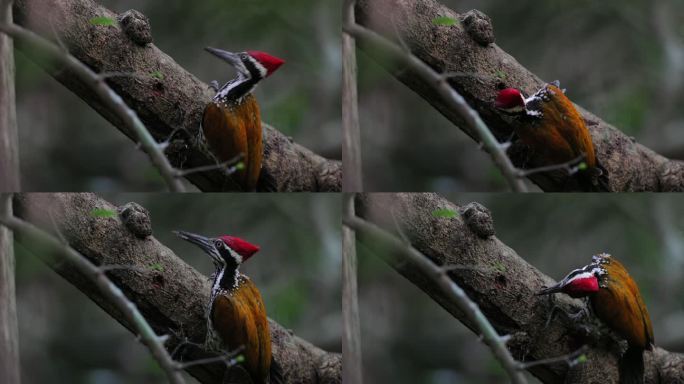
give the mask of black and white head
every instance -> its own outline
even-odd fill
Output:
[[[592,263],[578,269],[573,270],[559,282],[552,286],[541,290],[538,295],[550,294],[559,292],[564,293],[574,298],[585,297],[591,294],[599,291],[599,289],[604,288],[603,283],[603,278],[607,273],[604,266],[609,260],[610,256],[606,254],[600,254],[592,257]]]
[[[559,91],[559,81],[555,81],[545,85],[530,97],[525,98],[519,89],[512,88],[508,88],[500,90],[495,101],[495,107],[505,113],[511,115],[525,116],[537,118],[543,117],[542,108],[542,103],[550,100],[550,94]],[[564,93],[565,90],[560,91]]]
[[[253,91],[258,82],[269,76],[277,70],[284,62],[284,60],[260,51],[248,51],[235,53],[214,48],[208,47],[204,49],[221,59],[227,62],[237,70],[237,77],[223,85],[215,96],[215,100],[238,100]]]
[[[240,238],[227,235],[211,238],[183,231],[173,231],[177,236],[199,247],[207,254],[211,257],[216,269],[212,291],[220,289],[229,290],[238,286],[239,273],[238,269],[240,265],[251,257],[259,250],[259,246],[250,243]]]

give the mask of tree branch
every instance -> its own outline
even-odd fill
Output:
[[[186,336],[191,343],[186,343],[180,338],[173,338],[165,345],[172,351],[179,343],[188,345],[181,346],[175,359],[181,361],[193,361],[211,356],[191,344],[204,342],[206,330],[205,306],[209,299],[210,283],[207,278],[189,266],[151,236],[140,238],[141,234],[125,226],[127,221],[120,216],[111,218],[93,217],[90,212],[94,209],[117,210],[114,206],[92,194],[24,194],[17,197],[15,201],[16,215],[50,232],[54,226],[49,216],[54,217],[54,221],[72,248],[84,255],[95,265],[125,265],[131,268],[108,271],[109,277],[140,310],[157,334],[173,334]],[[272,320],[268,320],[272,336],[272,351],[275,362],[282,368],[285,383],[341,383],[341,358],[339,354],[325,352],[293,334]],[[132,329],[131,324],[123,315],[82,273],[44,252],[37,252],[37,256],[88,296],[125,327]],[[190,366],[186,369],[202,383],[213,383],[222,381],[225,365],[219,362],[214,364]],[[24,243],[31,249],[31,243]]]
[[[476,141],[482,145],[511,187],[514,191],[523,192],[527,191],[525,184],[518,176],[519,172],[512,163],[505,151],[504,145],[500,144],[490,130],[482,120],[477,112],[468,105],[463,97],[447,83],[448,75],[441,75],[407,50],[402,50],[399,45],[366,28],[348,21],[344,26],[345,31],[355,37],[361,43],[373,48],[373,51],[390,58],[392,62],[399,63],[409,68],[411,72],[421,78],[427,84],[433,87],[435,92],[444,104],[449,108],[459,114],[465,124],[464,128]]]
[[[488,17],[477,11],[459,14],[433,0],[359,0],[356,9],[356,18],[358,23],[392,40],[398,35],[418,58],[439,73],[458,73],[467,75],[450,77],[449,83],[479,114],[500,142],[511,136],[511,127],[493,105],[493,101],[500,86],[515,87],[528,94],[535,92],[545,83],[495,44],[482,44],[481,27],[488,22]],[[608,170],[609,186],[612,191],[684,191],[684,163],[668,159],[639,144],[618,130],[582,108],[577,108],[588,124],[600,164]],[[398,79],[417,93],[472,138],[476,138],[467,126],[460,112],[441,99],[432,85],[409,68],[396,66],[383,59],[381,53],[359,44],[368,56],[375,59]],[[546,174],[532,174],[529,178],[544,190],[551,191],[564,190],[563,176],[568,177],[561,171],[561,177],[553,178]],[[521,166],[526,160],[527,150],[519,142],[509,149],[509,153],[515,164]],[[432,21],[438,17],[447,17],[460,21],[452,26],[435,25]],[[526,163],[530,168],[545,165]],[[465,22],[470,19],[476,22]]]
[[[360,195],[357,199],[357,215],[391,232],[401,231],[413,247],[439,266],[458,265],[472,267],[447,271],[449,275],[479,307],[499,334],[511,335],[507,345],[513,356],[521,362],[542,360],[562,356],[570,356],[583,344],[590,345],[585,363],[570,368],[564,360],[555,364],[530,366],[528,370],[545,383],[561,383],[569,377],[578,383],[601,382],[618,382],[617,356],[607,347],[614,343],[607,334],[588,334],[568,318],[559,315],[546,325],[554,304],[569,313],[575,312],[584,305],[580,301],[560,296],[552,303],[535,295],[543,285],[551,285],[554,281],[529,264],[494,236],[493,221],[487,209],[474,202],[461,208],[434,194],[375,194]],[[425,292],[462,323],[475,332],[479,329],[451,298],[445,294],[429,275],[405,262],[405,258],[387,249],[359,232],[356,239],[381,257],[393,268]],[[646,383],[673,382],[684,379],[684,356],[657,348],[644,354]],[[432,212],[446,209],[460,213],[454,218],[435,217]],[[396,212],[391,218],[386,212]]]
[[[62,64],[82,82],[89,85],[94,93],[100,98],[100,102],[120,119],[133,134],[135,140],[148,155],[152,163],[157,169],[171,191],[178,192],[185,192],[183,185],[176,177],[174,169],[171,165],[160,147],[140,120],[135,112],[131,110],[111,88],[94,72],[67,52],[63,51],[49,41],[30,31],[15,24],[0,24],[0,31],[10,36],[17,41],[48,56],[48,60],[53,60]]]
[[[0,223],[13,231],[19,238],[35,247],[44,247],[44,252],[58,254],[73,268],[81,274],[99,289],[100,294],[121,312],[125,320],[129,323],[144,345],[148,347],[152,356],[156,359],[160,366],[164,371],[170,383],[175,384],[184,384],[185,380],[177,369],[174,361],[165,348],[164,343],[165,338],[157,335],[135,305],[129,301],[120,289],[108,279],[104,272],[67,244],[61,242],[55,237],[23,220],[17,218],[12,215],[11,210],[0,216]]]
[[[0,34],[0,192],[15,192],[20,190],[19,159],[16,113],[15,80],[14,47],[13,41],[7,36]],[[0,24],[12,23],[12,2],[7,0],[0,0]]]
[[[360,318],[358,301],[357,264],[356,241],[355,233],[352,229],[343,227],[343,250],[342,271],[343,321],[343,345],[344,367],[343,374],[345,382],[359,384],[363,384]],[[343,212],[345,216],[354,216],[354,193],[345,193],[343,197]]]
[[[442,293],[452,302],[457,305],[472,324],[476,325],[476,333],[482,337],[484,342],[491,350],[494,356],[505,370],[514,384],[527,384],[524,374],[520,371],[519,364],[511,355],[506,346],[505,336],[500,336],[494,329],[489,321],[479,308],[447,274],[443,269],[439,267],[409,244],[405,244],[388,232],[373,224],[347,213],[344,219],[344,224],[358,233],[365,235],[399,254],[403,254],[406,263],[428,277],[440,288]]]
[[[90,0],[18,0],[14,8],[16,23],[48,38],[54,35],[51,25],[72,55],[98,73],[128,73],[132,76],[107,77],[107,82],[138,115],[157,141],[164,141],[176,129],[186,132],[172,142],[166,153],[176,168],[190,168],[215,163],[198,149],[191,146],[199,128],[203,109],[212,96],[208,87],[152,44],[138,39],[124,23],[112,26],[93,25],[88,21],[95,17],[117,18],[116,14]],[[264,157],[257,191],[341,191],[341,162],[326,159],[297,144],[267,124],[263,124]],[[45,62],[33,52],[18,46],[27,56],[35,61],[60,82],[76,94],[130,138],[135,137],[125,124],[98,100],[90,89],[71,72],[52,63]],[[218,171],[191,174],[186,177],[202,191],[228,190],[238,188],[232,180]]]
[[[0,226],[0,382],[11,384],[20,384],[20,371],[18,329],[16,301],[15,272],[14,241],[13,233],[5,227]],[[0,193],[0,217],[12,214],[11,194],[5,193]]]
[[[362,192],[363,188],[360,130],[358,109],[356,44],[353,37],[346,33],[342,33],[343,84],[342,97],[343,141],[343,157],[344,167],[347,171],[344,175],[345,192]],[[354,22],[354,0],[345,0],[343,7],[343,19],[345,24]]]

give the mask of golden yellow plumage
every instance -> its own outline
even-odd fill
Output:
[[[237,103],[212,102],[207,105],[204,111],[202,126],[202,132],[210,151],[219,162],[229,161],[242,153],[244,167],[236,171],[234,177],[244,190],[251,191],[255,189],[257,185],[261,168],[261,163],[263,150],[262,145],[262,130],[258,103],[252,94],[248,94]]]
[[[653,331],[650,317],[637,285],[620,262],[612,257],[603,265],[607,272],[605,279],[605,288],[601,289],[591,297],[592,306],[598,318],[627,340],[628,345],[650,350],[654,341]]]
[[[228,351],[234,350],[242,346],[245,348],[242,353],[245,359],[242,365],[248,372],[255,383],[264,383],[269,374],[271,362],[271,345],[269,325],[263,301],[259,291],[251,280],[244,275],[240,275],[240,285],[235,290],[218,295],[212,305],[211,317],[215,331],[223,343],[223,347]]]

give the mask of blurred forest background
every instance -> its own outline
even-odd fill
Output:
[[[222,84],[234,76],[234,70],[202,49],[207,46],[219,47],[230,51],[263,50],[282,58],[287,62],[276,74],[257,87],[256,94],[261,106],[262,119],[299,143],[325,157],[341,159],[340,96],[341,64],[340,52],[341,0],[295,0],[289,1],[267,0],[205,0],[192,3],[185,1],[96,0],[100,4],[118,13],[137,8],[150,19],[155,44],[187,70],[206,83],[216,79]],[[22,191],[131,191],[162,190],[164,185],[158,173],[140,150],[128,139],[82,101],[17,51],[16,56],[17,80],[16,84]]]
[[[668,157],[684,160],[684,111],[681,107],[684,96],[684,2],[679,0],[534,1],[480,0],[438,0],[459,13],[478,8],[492,18],[497,44],[524,66],[546,81],[559,80],[573,101],[591,111],[646,146]],[[489,158],[474,142],[421,98],[386,72],[363,52],[359,51],[359,86],[363,165],[366,191],[492,191],[509,189]]]
[[[228,234],[239,236],[261,247],[260,252],[242,266],[241,271],[249,276],[260,289],[269,316],[304,339],[325,350],[341,352],[341,264],[340,196],[331,194],[226,195],[208,194],[109,194],[102,197],[119,206],[133,200],[150,210],[155,237],[185,261],[208,277],[213,271],[213,264],[199,249],[171,234],[172,230],[181,229],[209,236]],[[102,384],[167,382],[164,376],[144,346],[131,334],[84,295],[30,254],[20,243],[16,243],[17,306],[23,383],[95,383]]]
[[[539,270],[558,281],[571,270],[588,264],[595,253],[606,252],[621,260],[638,284],[652,319],[656,345],[673,352],[684,353],[684,210],[684,195],[603,195],[557,194],[553,195],[479,194],[462,193],[444,196],[459,206],[476,200],[489,208],[493,216],[497,237]],[[359,295],[365,380],[370,383],[422,384],[471,383],[501,383],[509,381],[489,350],[473,333],[420,290],[385,264],[382,260],[359,247]],[[530,375],[531,382],[539,382]]]

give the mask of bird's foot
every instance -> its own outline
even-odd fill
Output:
[[[583,306],[580,310],[574,313],[570,313],[566,312],[565,313],[569,319],[570,319],[574,322],[582,322],[590,316],[589,312],[587,308]]]
[[[209,84],[209,88],[214,90],[217,93],[220,88],[219,84],[217,80],[212,80]]]

